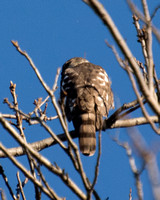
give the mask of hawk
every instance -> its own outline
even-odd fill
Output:
[[[111,83],[105,70],[100,66],[91,63],[87,60],[80,57],[76,57],[69,60],[63,65],[61,75],[60,100],[62,111],[64,111],[68,121],[72,121],[76,132],[78,134],[80,151],[85,155],[91,156],[95,153],[96,147],[96,131],[102,129],[103,116],[107,117],[110,109],[114,107],[113,94],[111,88]]]

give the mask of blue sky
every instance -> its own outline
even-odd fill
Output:
[[[4,98],[8,97],[11,102],[12,100],[9,90],[9,84],[11,80],[17,85],[17,90],[19,104],[19,108],[27,113],[31,112],[34,108],[33,101],[39,97],[45,98],[47,95],[37,79],[33,71],[24,57],[19,54],[11,44],[11,40],[17,40],[21,48],[29,54],[33,60],[47,84],[52,87],[56,73],[58,67],[62,66],[66,60],[76,56],[81,57],[85,57],[91,62],[102,66],[107,72],[110,77],[115,98],[115,107],[117,108],[123,104],[131,101],[135,99],[135,95],[126,73],[119,66],[112,52],[105,44],[105,40],[112,44],[116,45],[109,32],[100,20],[90,8],[81,1],[70,0],[46,1],[42,0],[28,1],[19,0],[13,1],[5,0],[0,2],[0,32],[1,38],[0,55],[0,112],[5,113],[11,113],[7,106],[2,103]],[[109,197],[114,200],[123,199],[128,199],[129,189],[132,188],[134,200],[136,196],[135,182],[133,178],[125,151],[111,140],[109,136],[119,133],[122,141],[128,141],[127,132],[124,128],[117,130],[108,130],[102,133],[102,152],[100,168],[100,172],[96,188],[102,199]],[[137,41],[135,28],[132,22],[132,15],[128,8],[125,1],[113,0],[103,1],[102,2],[109,12],[136,58],[143,62],[140,44]],[[72,179],[83,187],[69,160],[57,145],[41,152],[53,162],[56,161],[59,166],[66,169]],[[60,196],[65,196],[69,199],[76,199],[73,193],[61,184],[58,178],[46,172],[46,177],[50,183]],[[32,127],[25,124],[26,128],[25,132],[28,142],[33,142],[50,136],[37,125]],[[17,182],[16,177],[16,167],[11,173],[12,165],[7,159],[0,159],[0,162],[4,167],[5,172],[14,190]],[[149,126],[144,126],[139,128],[139,130],[145,138],[149,145],[160,139],[155,135]],[[95,162],[95,156],[91,158],[87,158],[82,156],[82,158],[87,175],[92,179]],[[146,171],[144,171],[142,177],[145,200],[153,199]],[[1,138],[1,142],[8,147],[13,147],[17,145],[5,131],[0,126]],[[154,42],[153,50],[156,67],[159,68],[158,60],[159,54],[159,46]],[[49,123],[55,133],[60,134],[62,130],[57,119],[53,122]],[[23,189],[28,200],[34,197],[33,192],[27,192],[33,190],[32,185],[28,184]],[[47,112],[48,116],[56,115],[53,108],[50,103]],[[10,199],[8,192],[0,176],[0,188],[4,188],[7,197]],[[150,12],[152,12],[157,5],[156,1],[149,2]],[[158,22],[160,13],[158,12],[153,22],[158,26]],[[139,111],[130,116],[142,116],[141,112]],[[142,163],[138,157],[135,158],[139,167]],[[59,87],[55,94],[58,100],[59,96]],[[140,1],[135,1],[136,2],[141,10]],[[19,158],[20,162],[24,162],[24,158]],[[72,130],[72,125],[70,124],[68,129]],[[44,195],[42,199],[46,198]]]

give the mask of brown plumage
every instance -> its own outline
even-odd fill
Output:
[[[63,66],[61,76],[61,91],[60,93],[62,110],[64,107],[64,111],[66,115],[68,120],[73,122],[75,129],[79,136],[79,144],[81,152],[85,155],[91,156],[95,153],[96,147],[96,130],[101,130],[102,126],[103,116],[107,117],[110,109],[114,107],[113,96],[110,86],[110,82],[108,76],[103,68],[97,65],[92,64],[88,60],[79,57],[75,57],[67,61]]]

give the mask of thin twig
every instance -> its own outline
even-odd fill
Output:
[[[32,117],[28,116],[30,115],[26,116],[23,116],[23,115],[22,111],[18,110],[17,112],[20,112],[22,115],[22,120],[24,120],[30,124],[31,125],[39,124],[39,121],[35,119],[37,119],[38,118]],[[16,119],[16,116],[13,114],[2,114],[3,117],[7,119]],[[58,118],[57,114],[56,116],[47,117],[46,115],[45,119],[46,121],[50,121],[54,120]],[[14,109],[13,106],[12,109]]]
[[[132,200],[132,189],[130,188],[129,196],[129,200]]]
[[[38,119],[40,123],[45,129],[52,137],[55,142],[59,144],[62,149],[66,151],[67,148],[57,135],[56,135],[46,123],[39,118],[36,119]]]
[[[57,70],[57,74],[56,75],[54,84],[52,88],[53,92],[57,89],[57,84],[60,73],[61,69],[60,66]]]
[[[5,194],[2,188],[0,188],[0,195],[2,200],[6,200]]]
[[[129,69],[128,71],[126,67],[126,69],[127,71],[132,84],[133,88],[138,99],[139,103],[141,107],[142,112],[150,124],[153,130],[159,135],[160,133],[160,129],[157,129],[155,125],[150,119],[149,115],[144,106],[139,93],[138,90],[137,85],[136,87],[136,83],[133,76],[130,72]]]
[[[36,107],[33,111],[29,113],[30,116],[34,114],[35,110],[37,110],[43,105],[47,102],[50,97],[51,96],[47,96],[44,100],[45,101],[43,101],[37,106]]]
[[[148,23],[146,20],[145,16],[143,15],[141,11],[139,11],[137,7],[135,5],[131,0],[127,0],[127,2],[133,14],[137,14],[135,15],[140,19],[146,24]],[[152,22],[152,30],[158,41],[159,43],[160,41],[160,32],[153,24]]]
[[[98,140],[98,153],[97,160],[95,168],[95,173],[93,182],[91,186],[91,189],[90,190],[92,191],[97,181],[98,176],[99,172],[100,159],[101,155],[101,130],[99,131]]]
[[[140,42],[142,47],[142,51],[145,59],[145,65],[148,66],[149,66],[149,62],[148,58],[147,47],[145,37],[144,31],[140,28],[139,19],[136,15],[133,15],[133,19],[135,27],[136,27],[138,39],[138,42]]]
[[[147,33],[147,41],[146,39],[147,44],[146,48],[148,56],[148,63],[147,67],[148,71],[148,83],[151,94],[154,94],[154,90],[153,75],[154,62],[153,60],[152,43],[152,24],[150,15],[147,2],[146,0],[141,0],[144,12],[145,17],[147,24],[146,23],[147,27],[146,31]]]
[[[49,185],[42,173],[40,169],[40,166],[36,167],[37,170],[41,179],[48,190],[52,195],[53,196],[55,200],[59,199],[58,195],[55,193],[55,192]],[[66,199],[64,198],[63,198],[61,199]]]
[[[114,54],[116,59],[121,67],[124,69],[125,69],[125,66],[117,51],[115,47],[113,45],[109,44],[109,43],[106,39],[105,41],[106,45],[110,48],[112,49],[110,50],[112,50]]]
[[[140,171],[138,170],[136,165],[135,160],[132,154],[132,150],[127,142],[120,142],[117,137],[112,137],[112,140],[118,144],[119,146],[123,147],[126,151],[127,156],[128,156],[130,166],[133,174],[135,178],[136,184],[137,194],[139,198],[139,200],[143,200],[143,191],[142,184],[140,179],[140,175],[142,171],[142,170]]]
[[[20,191],[23,199],[24,200],[26,200],[25,195],[23,189],[21,179],[20,181],[19,170],[17,173],[18,185],[18,189],[20,190],[17,190],[17,195],[18,195]]]
[[[37,76],[42,85],[45,89],[47,92],[48,93],[50,94],[50,89],[45,82],[42,77],[38,69],[37,69],[29,55],[28,56],[27,52],[21,50],[21,48],[19,46],[17,41],[11,41],[14,46],[16,47],[17,51],[25,57],[29,62],[32,68],[35,72],[35,73]]]
[[[160,102],[160,93],[159,80],[158,80],[155,68],[154,69],[154,78],[157,91],[158,102],[159,100]]]
[[[147,147],[147,146],[144,139],[141,134],[139,134],[137,130],[134,128],[130,128],[129,130],[128,128],[128,133],[132,141],[135,148],[139,155],[143,160],[145,163],[146,167],[145,167],[147,171],[150,181],[152,189],[153,195],[153,199],[158,200],[159,200],[160,196],[160,175],[159,168],[157,162],[156,157],[153,151]]]
[[[25,136],[23,131],[22,120],[21,114],[18,112],[19,108],[18,107],[18,103],[16,91],[16,84],[14,84],[11,80],[10,85],[10,89],[13,99],[14,106],[17,111],[16,110],[16,114],[17,124],[16,125],[20,132],[20,134],[25,140]]]
[[[15,196],[9,183],[8,180],[7,176],[5,175],[3,167],[0,165],[0,175],[2,175],[4,181],[8,189],[11,196],[14,200],[16,200],[16,196]]]
[[[155,16],[157,12],[160,8],[160,5],[158,5],[154,10],[152,14],[151,15],[151,19],[152,21]]]
[[[139,105],[138,100],[134,100],[134,101],[124,104],[113,113],[108,119],[104,120],[103,125],[103,130],[107,129],[110,126],[116,122],[117,122],[117,120],[122,118],[124,117],[138,108],[139,108]],[[126,111],[127,110],[129,111]],[[124,112],[125,111],[127,112]]]

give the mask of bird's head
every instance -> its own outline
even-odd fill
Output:
[[[69,60],[64,63],[63,67],[64,71],[67,67],[74,67],[80,64],[84,63],[88,63],[90,62],[86,59],[81,57],[75,57]]]

